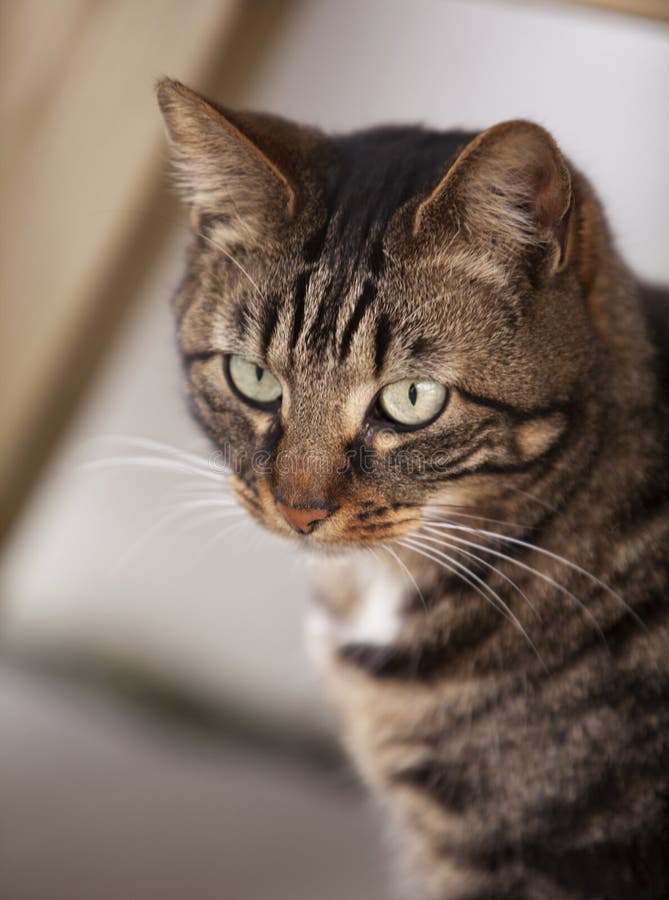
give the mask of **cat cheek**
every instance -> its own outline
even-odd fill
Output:
[[[548,417],[527,422],[519,426],[515,433],[515,442],[517,450],[523,462],[529,462],[544,454],[559,440],[567,425],[567,416],[563,413],[556,413]]]

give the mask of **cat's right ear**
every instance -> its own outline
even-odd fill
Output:
[[[177,186],[191,210],[191,219],[195,227],[203,211],[230,217],[244,233],[259,235],[294,218],[301,199],[298,170],[300,155],[309,151],[309,139],[298,128],[283,120],[257,114],[232,112],[212,103],[179,82],[165,78],[157,84],[157,99],[164,118],[173,159],[177,170]]]

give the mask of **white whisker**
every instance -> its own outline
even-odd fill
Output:
[[[215,500],[203,500],[187,501],[169,509],[132,544],[122,555],[112,571],[116,572],[122,569],[146,547],[152,538],[168,525],[186,513],[200,508],[223,507],[229,511],[235,511],[236,505],[223,499]]]
[[[215,249],[222,253],[236,266],[249,281],[256,291],[259,297],[263,300],[265,299],[257,284],[244,267],[230,252],[213,240],[207,235],[201,232],[197,235],[206,241]]]
[[[245,515],[237,521],[234,521],[221,531],[217,532],[202,545],[193,559],[194,564],[198,562],[206,555],[208,551],[230,533],[235,530],[250,525],[252,520]],[[240,515],[246,511],[239,507]]]
[[[208,523],[213,520],[226,519],[237,514],[242,515],[246,512],[239,506],[226,507],[213,509],[208,512],[204,512],[192,521],[186,523],[174,532],[180,537]]]
[[[494,523],[524,530],[533,527],[530,523],[526,523],[512,522],[495,518],[492,518],[472,513],[463,513],[458,511],[463,507],[448,504],[430,503],[426,508],[428,512],[434,509],[439,509],[446,510],[449,517],[455,517],[484,522]],[[464,508],[475,509],[476,507],[471,506]]]
[[[210,459],[176,446],[153,439],[130,435],[111,434],[88,442],[91,446],[114,444],[118,443],[142,450],[155,451],[161,454],[185,462],[209,472],[213,471]]]
[[[584,568],[560,555],[539,546],[520,539],[484,529],[474,529],[467,526],[452,523],[436,522],[429,523],[434,527],[450,530],[460,531],[478,536],[489,537],[519,546],[538,553],[559,563],[566,566],[589,580],[608,593],[644,628],[646,627],[635,611],[628,605],[624,599],[602,580]]]
[[[498,568],[491,563],[476,554],[458,547],[444,539],[443,533],[426,526],[425,529],[433,534],[439,534],[439,540],[435,537],[429,537],[421,532],[420,536],[427,540],[437,543],[443,543],[451,549],[464,555],[474,560],[494,572],[515,589],[526,602],[534,614],[539,617],[537,609],[517,583]]]
[[[223,484],[228,477],[224,474],[217,474],[212,470],[198,469],[189,464],[176,460],[166,459],[159,457],[137,455],[133,456],[113,456],[86,462],[82,464],[82,468],[86,470],[110,469],[115,467],[120,468],[137,468],[152,469],[156,471],[168,471],[179,474],[186,474]]]
[[[499,595],[482,579],[461,563],[442,551],[429,547],[427,553],[424,544],[415,538],[406,538],[399,544],[408,545],[416,552],[420,552],[434,561],[441,559],[446,560],[448,564],[466,572],[466,577],[463,576],[463,580],[472,579],[476,584],[469,583],[490,603],[490,594],[494,598],[492,602],[493,608],[497,609],[502,615],[515,625],[528,643],[545,669],[545,664],[535,644],[522,624]],[[436,554],[436,560],[428,554]],[[480,583],[482,590],[476,588]],[[488,595],[482,592],[487,591]]]
[[[475,542],[470,541],[449,533],[449,539],[457,543],[472,547],[506,561],[539,578],[552,586],[565,595],[571,598],[590,620],[593,626],[605,644],[608,643],[599,623],[593,613],[581,599],[571,591],[547,574],[519,560],[491,547]],[[438,523],[433,527],[441,529],[443,523]],[[444,533],[439,530],[433,533]]]
[[[393,549],[383,542],[380,546],[394,558],[404,571],[414,586],[420,598],[426,613],[428,612],[428,608],[427,603],[421,589],[418,584],[415,578],[407,566]]]
[[[528,499],[533,501],[553,513],[559,513],[559,510],[554,506],[543,499],[537,497],[531,493],[512,485],[506,485],[506,488],[520,494]]]

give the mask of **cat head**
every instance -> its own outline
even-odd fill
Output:
[[[589,264],[574,178],[550,134],[528,121],[509,121],[477,134],[431,132],[420,128],[381,128],[337,138],[267,115],[225,111],[177,82],[165,80],[158,85],[158,96],[195,237],[177,302],[180,341],[196,415],[229,462],[235,494],[257,519],[274,531],[320,545],[374,545],[415,529],[424,510],[440,503],[479,509],[520,485],[532,483],[559,458],[592,357],[592,324],[585,305]]]

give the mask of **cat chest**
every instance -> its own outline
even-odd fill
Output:
[[[400,634],[402,622],[402,610],[406,595],[406,586],[392,572],[377,566],[362,566],[353,571],[343,572],[334,567],[321,571],[317,580],[318,599],[309,611],[307,619],[307,645],[311,657],[318,664],[348,645],[369,645],[380,648],[391,646]]]

